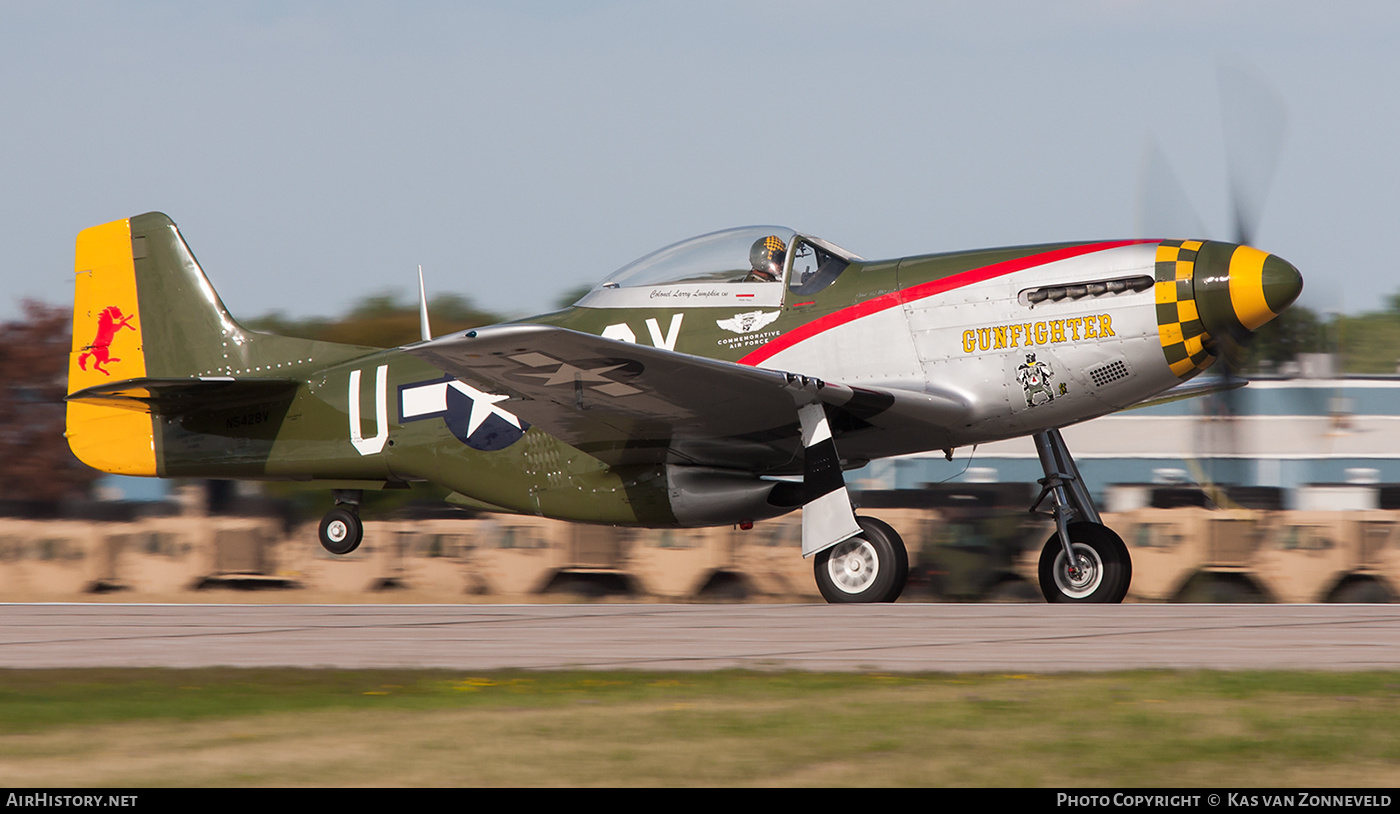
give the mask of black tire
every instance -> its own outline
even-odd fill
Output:
[[[908,579],[908,555],[902,540],[892,527],[876,518],[856,517],[862,533],[815,555],[814,570],[817,584],[822,595],[829,603],[858,603],[895,602],[902,592]]]
[[[1039,559],[1039,580],[1042,593],[1049,603],[1120,603],[1126,595],[1131,581],[1131,561],[1126,546],[1118,535],[1103,525],[1090,523],[1073,523],[1068,526],[1072,548],[1083,569],[1079,575],[1071,575],[1065,567],[1064,551],[1058,532],[1049,538]]]
[[[323,518],[319,527],[319,542],[329,552],[336,555],[346,555],[356,550],[360,545],[363,535],[363,524],[355,513],[344,508],[336,507],[329,511]]]

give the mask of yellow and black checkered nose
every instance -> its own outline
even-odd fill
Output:
[[[1281,313],[1302,291],[1302,277],[1296,268],[1283,259],[1248,246],[1210,241],[1165,241],[1158,246],[1155,267],[1157,315],[1163,353],[1173,372],[1185,379],[1209,366],[1220,353],[1234,354],[1247,345],[1254,331]]]

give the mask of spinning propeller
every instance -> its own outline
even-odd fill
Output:
[[[1241,379],[1239,373],[1247,359],[1247,347],[1254,330],[1291,303],[1302,287],[1296,269],[1273,255],[1209,242],[1197,261],[1195,289],[1203,320],[1211,311],[1212,335],[1207,347],[1217,358],[1216,367],[1228,384]],[[1218,73],[1228,177],[1229,210],[1232,223],[1228,242],[1246,247],[1253,246],[1276,171],[1287,127],[1287,114],[1280,96],[1255,72],[1237,63],[1221,62]],[[1200,221],[1155,140],[1150,142],[1144,168],[1140,220],[1144,232],[1203,235]],[[1216,454],[1238,452],[1236,418],[1239,408],[1239,389],[1233,387],[1204,397],[1203,412],[1212,419],[1203,423],[1200,440],[1209,458],[1219,461]],[[1218,506],[1232,505],[1215,485],[1220,473],[1194,472],[1197,479]],[[1212,247],[1235,254],[1205,262]],[[1234,472],[1226,480],[1238,480],[1242,473]]]

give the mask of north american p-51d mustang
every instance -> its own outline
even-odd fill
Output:
[[[1132,569],[1125,543],[1102,523],[1058,429],[1153,399],[1192,378],[1295,300],[1303,285],[1298,271],[1283,259],[1247,246],[1212,241],[1130,240],[1002,248],[871,261],[810,235],[768,225],[713,233],[661,249],[615,272],[570,308],[535,318],[430,338],[425,317],[423,341],[389,350],[254,333],[230,317],[171,219],[152,213],[87,229],[77,238],[73,350],[70,358],[67,437],[77,457],[100,470],[131,475],[315,481],[332,490],[337,504],[320,523],[320,542],[335,554],[353,551],[363,535],[357,508],[364,491],[428,481],[453,491],[450,500],[463,506],[591,523],[663,527],[744,525],[802,508],[802,547],[823,594],[831,602],[894,601],[909,573],[905,545],[889,524],[854,513],[842,473],[871,460],[1031,435],[1045,472],[1040,500],[1057,523],[1040,559],[1041,589],[1050,601],[1119,602],[1127,593]]]

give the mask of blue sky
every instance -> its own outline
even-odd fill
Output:
[[[455,292],[513,316],[548,310],[557,295],[661,246],[698,233],[753,223],[784,223],[872,257],[1038,242],[1172,234],[1138,220],[1146,146],[1155,139],[1208,237],[1229,237],[1227,162],[1217,72],[1221,60],[1248,66],[1279,95],[1289,123],[1254,243],[1297,264],[1308,282],[1302,302],[1323,310],[1367,311],[1400,287],[1389,253],[1400,173],[1395,145],[1400,74],[1400,4],[1376,2],[928,2],[486,3],[269,2],[212,4],[158,2],[37,4],[0,1],[0,170],[2,317],[16,316],[22,298],[71,302],[73,238],[83,227],[155,209],[173,216],[233,314],[336,315],[365,295],[392,289],[409,296],[422,263],[431,292]]]

